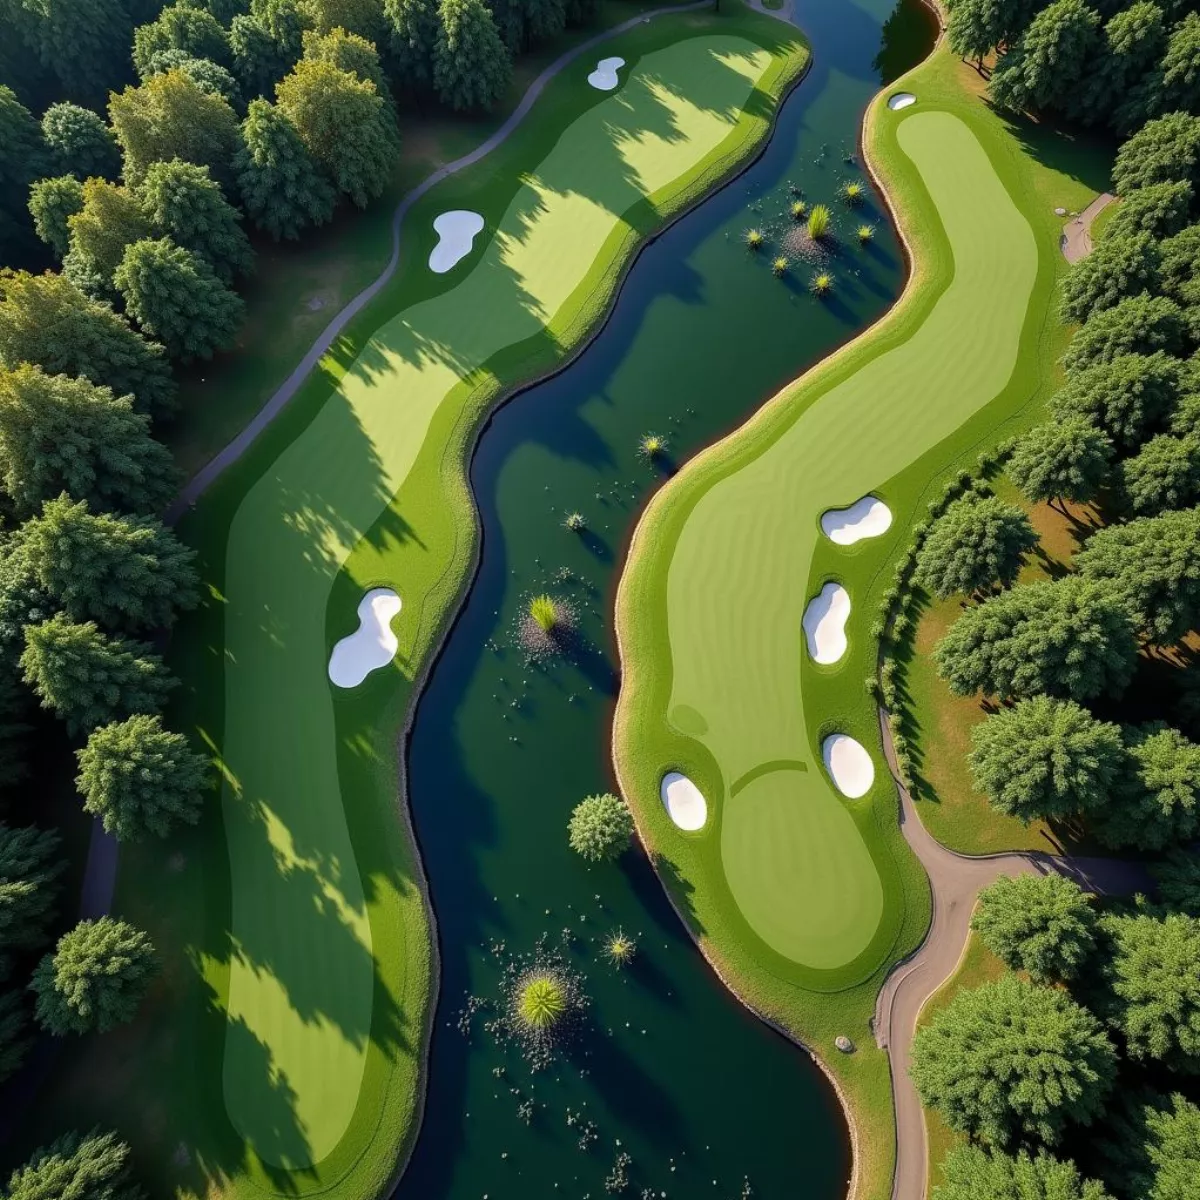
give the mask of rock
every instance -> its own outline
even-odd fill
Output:
[[[844,1035],[840,1035],[835,1038],[835,1046],[840,1052],[848,1054],[854,1052],[855,1048],[854,1044],[849,1038]]]

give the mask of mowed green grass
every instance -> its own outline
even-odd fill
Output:
[[[368,905],[344,806],[356,800],[340,788],[334,697],[327,679],[327,607],[335,580],[354,548],[385,510],[418,556],[423,545],[419,513],[389,510],[419,456],[438,408],[462,400],[497,353],[537,335],[568,305],[628,210],[707,160],[731,132],[772,57],[763,47],[735,35],[693,37],[642,57],[622,87],[573,121],[503,212],[484,211],[487,227],[449,289],[393,317],[369,339],[310,423],[248,490],[231,522],[225,561],[225,719],[222,754],[229,781],[222,798],[230,858],[232,954],[227,999],[230,1028],[224,1059],[224,1099],[234,1127],[265,1163],[294,1170],[325,1159],[343,1138],[358,1105],[371,1035],[377,971]],[[384,578],[403,598],[401,670],[413,673],[408,654],[427,599],[400,568]],[[260,1104],[262,1057],[244,1052],[255,1043],[265,1051],[272,1075],[285,1083],[295,1120],[284,1139],[270,1109]],[[353,604],[328,613],[334,639],[357,627]]]
[[[815,665],[807,654],[800,618],[819,585],[811,576],[821,513],[874,492],[887,499],[885,484],[1002,391],[1013,369],[1039,260],[1033,235],[971,129],[954,114],[917,107],[895,115],[898,142],[934,203],[953,254],[954,276],[924,322],[904,341],[823,394],[754,456],[692,482],[698,494],[673,546],[658,549],[668,559],[667,626],[673,680],[670,703],[698,712],[708,729],[699,738],[720,768],[719,790],[708,836],[719,838],[728,887],[751,928],[773,949],[804,966],[826,971],[842,968],[869,952],[883,915],[882,869],[850,813],[874,798],[847,801],[832,786],[821,764],[819,735],[840,721],[837,711],[806,711],[801,681],[808,671],[832,675],[844,667]],[[813,769],[768,774],[730,798],[729,785],[763,763],[791,757],[809,761]],[[862,636],[872,619],[851,593],[850,639]],[[892,787],[882,763],[877,763],[876,790]]]

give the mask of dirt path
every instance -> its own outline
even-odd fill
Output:
[[[898,779],[894,750],[887,724],[881,712],[881,725],[887,761],[899,793],[901,831],[926,870],[932,893],[932,921],[924,942],[909,958],[896,965],[877,998],[874,1025],[877,1044],[889,1051],[896,1122],[897,1153],[892,1200],[924,1200],[928,1173],[928,1155],[924,1113],[909,1074],[911,1044],[919,1014],[926,1001],[956,969],[966,945],[970,919],[979,890],[1002,876],[1054,872],[1073,878],[1085,889],[1102,894],[1127,894],[1149,888],[1150,880],[1142,866],[1111,859],[1060,857],[1031,851],[972,858],[947,850],[923,826],[910,795]]]
[[[1115,201],[1116,197],[1106,192],[1100,195],[1077,217],[1066,226],[1063,232],[1060,243],[1062,251],[1068,262],[1073,264],[1088,254],[1092,248],[1090,231],[1093,221],[1107,206]]]

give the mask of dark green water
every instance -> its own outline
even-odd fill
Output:
[[[424,1124],[413,1161],[396,1195],[414,1200],[600,1197],[617,1154],[630,1154],[628,1196],[833,1198],[844,1194],[850,1168],[847,1133],[830,1087],[804,1054],[752,1018],[730,997],[695,950],[639,850],[615,865],[588,869],[566,846],[567,815],[583,795],[612,789],[608,736],[617,684],[611,618],[619,567],[638,512],[664,475],[637,457],[638,438],[649,431],[665,434],[676,464],[742,421],[777,388],[882,313],[898,293],[904,273],[901,251],[876,198],[852,214],[836,198],[841,183],[862,177],[853,160],[863,108],[881,83],[921,58],[932,42],[932,20],[917,0],[904,0],[894,16],[889,0],[798,0],[798,19],[814,45],[813,70],[785,105],[769,147],[758,163],[643,252],[604,331],[568,372],[513,399],[483,435],[471,476],[484,524],[483,558],[472,593],[419,706],[409,752],[411,804],[438,921],[443,973]],[[486,1009],[461,1033],[457,1021],[468,995],[496,1000],[505,955],[529,952],[544,933],[559,945],[564,929],[591,1001],[585,1029],[554,1067],[537,1075],[485,1029]],[[813,267],[801,262],[781,281],[768,268],[785,232],[792,185],[811,203],[830,203],[846,250],[830,264],[838,284],[832,301],[818,302],[805,291]],[[515,645],[514,627],[530,595],[544,590],[570,602],[578,615],[579,643],[570,657],[532,668]],[[599,955],[602,936],[618,926],[639,938],[634,966],[618,972]],[[740,242],[748,226],[766,228],[772,244],[756,258]],[[581,538],[562,529],[563,515],[575,508],[586,515],[590,531]],[[876,239],[866,252],[852,244],[852,231],[864,221],[876,225]],[[580,1132],[591,1126],[595,1142],[581,1150]]]

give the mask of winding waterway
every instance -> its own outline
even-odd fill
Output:
[[[567,371],[507,404],[483,435],[471,474],[485,532],[479,576],[419,705],[409,750],[409,800],[437,916],[442,972],[423,1131],[397,1195],[405,1200],[602,1196],[618,1155],[628,1154],[629,1196],[838,1197],[851,1171],[845,1126],[828,1083],[805,1056],[747,1014],[712,975],[672,911],[641,852],[631,852],[616,866],[587,867],[566,847],[566,818],[580,797],[612,788],[608,741],[616,682],[610,617],[619,564],[637,513],[663,473],[742,420],[786,381],[881,314],[899,292],[904,270],[900,248],[876,198],[852,213],[837,198],[842,183],[862,176],[854,158],[861,115],[872,93],[927,52],[934,29],[920,0],[795,0],[796,17],[814,47],[813,69],[787,101],[763,158],[643,251],[603,333]],[[468,996],[497,1004],[505,961],[531,951],[545,934],[585,977],[590,1004],[585,1029],[552,1068],[532,1075],[518,1053],[487,1032],[488,1007],[459,1028]],[[819,302],[806,289],[815,267],[789,248],[787,208],[796,197],[832,206],[843,250],[827,265],[836,279],[833,297]],[[546,590],[571,604],[578,634],[569,656],[529,666],[513,634],[528,597]],[[599,954],[603,935],[619,927],[639,940],[635,963],[618,971]],[[669,454],[657,465],[638,457],[638,440],[649,431],[666,436]],[[741,239],[750,226],[767,232],[766,251],[751,255]],[[583,536],[562,528],[564,515],[578,509],[589,523]],[[874,241],[859,250],[852,235],[864,223],[875,226]],[[792,260],[786,276],[773,278],[769,264],[781,251]]]

